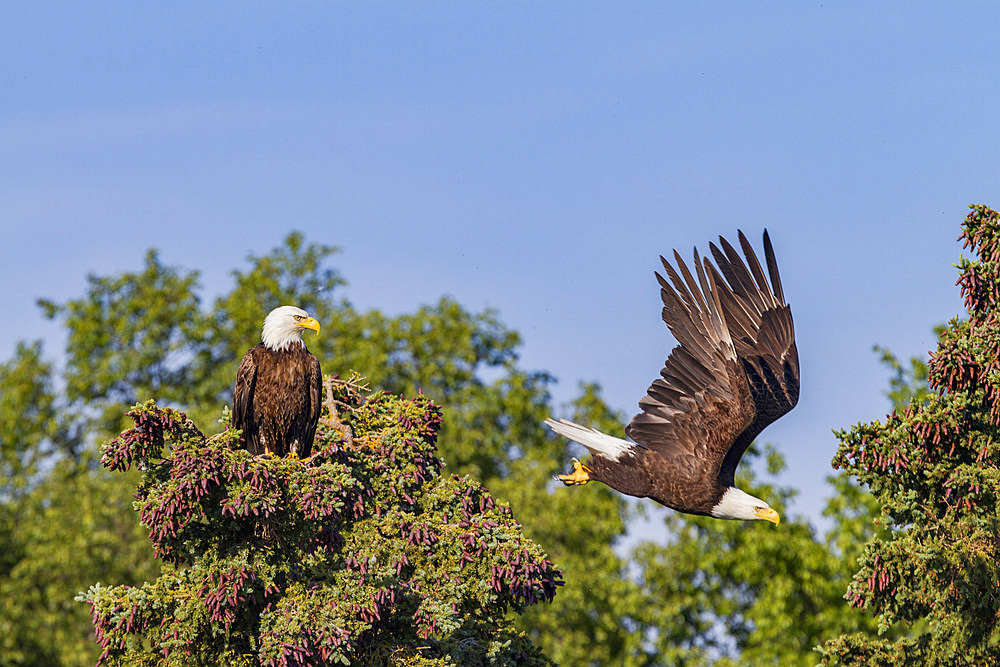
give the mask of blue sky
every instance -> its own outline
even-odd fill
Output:
[[[659,317],[658,256],[745,230],[759,248],[761,229],[769,228],[795,319],[804,382],[799,407],[762,435],[785,453],[789,468],[780,481],[803,489],[796,511],[818,517],[836,443],[830,430],[884,415],[887,374],[870,349],[877,342],[905,356],[923,355],[936,344],[930,327],[962,312],[955,282],[959,226],[970,202],[1000,206],[1000,62],[995,54],[1000,12],[992,3],[135,3],[34,3],[0,6],[0,282],[0,359],[9,357],[17,340],[44,338],[51,358],[60,354],[58,327],[42,319],[34,300],[78,297],[88,272],[106,274],[139,268],[145,248],[157,247],[166,263],[201,271],[206,299],[230,289],[229,271],[298,228],[309,240],[343,247],[335,262],[350,284],[343,293],[358,306],[400,313],[449,293],[470,309],[493,307],[524,337],[522,365],[558,376],[557,399],[569,400],[580,380],[598,380],[612,405],[631,414],[673,344]]]

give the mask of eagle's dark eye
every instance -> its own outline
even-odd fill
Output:
[[[298,315],[293,315],[293,317],[296,321],[300,321],[304,318],[302,316]]]

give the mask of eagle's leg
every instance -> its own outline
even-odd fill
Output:
[[[556,476],[556,479],[568,486],[586,484],[590,479],[590,469],[581,463],[578,459],[574,458],[573,463],[574,471],[569,474]]]

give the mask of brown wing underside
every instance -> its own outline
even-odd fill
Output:
[[[737,439],[725,459],[720,474],[721,484],[731,485],[740,459],[753,440],[765,427],[791,410],[797,402],[799,394],[799,368],[791,311],[785,302],[777,265],[769,237],[765,230],[763,238],[770,287],[752,247],[743,233],[739,231],[739,239],[746,261],[746,265],[732,245],[720,237],[721,250],[711,243],[711,252],[725,280],[707,263],[718,289],[723,314],[748,381],[755,408],[755,419]]]
[[[657,273],[663,304],[663,320],[680,345],[672,350],[658,379],[653,382],[639,405],[642,411],[634,417],[626,430],[627,435],[641,445],[664,457],[674,470],[691,479],[714,480],[733,441],[754,420],[754,404],[723,318],[712,273],[706,273],[695,250],[696,281],[679,255],[674,253],[679,273],[661,257],[669,282]]]

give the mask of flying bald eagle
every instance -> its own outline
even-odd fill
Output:
[[[305,459],[309,457],[320,413],[322,396],[322,377],[319,361],[307,349],[302,338],[305,329],[320,332],[320,324],[305,311],[293,306],[282,306],[271,311],[264,320],[261,343],[250,349],[244,356],[238,368],[234,391],[233,428],[241,429],[245,448],[252,453]]]
[[[733,486],[737,464],[755,437],[768,425],[795,407],[799,394],[799,368],[790,308],[785,301],[771,243],[765,230],[763,240],[770,285],[746,237],[738,232],[746,263],[725,239],[719,238],[723,250],[710,243],[718,271],[707,257],[702,261],[694,251],[697,282],[675,250],[674,255],[680,274],[661,256],[661,261],[670,281],[655,273],[661,288],[663,320],[680,345],[672,350],[662,370],[638,405],[641,409],[625,430],[634,443],[564,420],[545,420],[553,431],[582,444],[594,455],[585,465],[574,459],[574,472],[556,478],[570,486],[598,480],[625,494],[650,498],[677,511],[720,518],[779,522],[780,516],[767,503]]]

